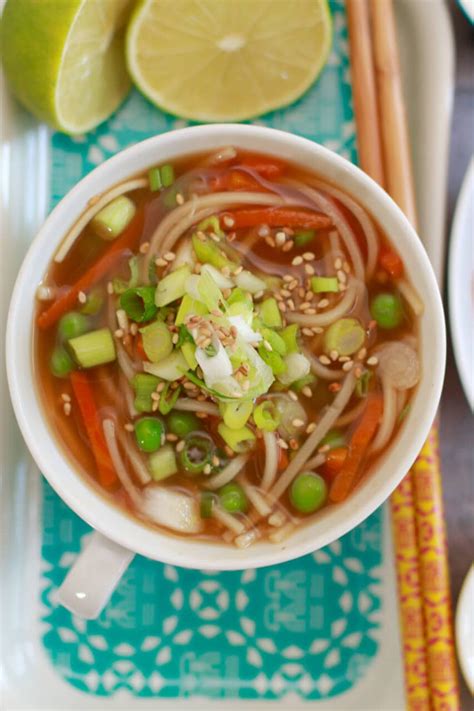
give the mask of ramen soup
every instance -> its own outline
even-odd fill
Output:
[[[344,501],[395,438],[420,376],[417,321],[424,307],[404,274],[403,261],[382,230],[353,198],[320,177],[268,156],[249,154],[227,146],[213,155],[195,156],[155,167],[96,196],[66,236],[39,288],[35,338],[37,378],[49,424],[77,467],[98,491],[145,523],[177,534],[247,547],[262,537],[278,544],[297,527],[315,519],[322,508]]]

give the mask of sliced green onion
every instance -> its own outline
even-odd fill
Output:
[[[164,415],[168,415],[174,407],[179,396],[181,391],[181,386],[172,390],[169,382],[167,382],[164,388],[161,393],[159,403],[159,409],[160,413]]]
[[[348,356],[355,353],[362,348],[365,342],[366,336],[365,332],[359,321],[353,318],[341,318],[327,328],[323,339],[325,351],[328,353],[335,351],[341,356]]]
[[[316,293],[335,292],[339,292],[339,283],[337,277],[331,277],[313,276],[311,279],[311,287],[312,291]]]
[[[92,219],[91,223],[96,233],[104,239],[109,240],[115,239],[120,234],[121,234],[131,221],[134,216],[136,211],[135,204],[126,195],[121,195],[107,205]]]
[[[139,412],[151,412],[153,403],[151,395],[155,391],[161,379],[153,375],[145,373],[138,373],[133,377],[132,384],[135,394],[134,407]]]
[[[358,379],[356,383],[355,390],[355,394],[360,398],[365,398],[368,394],[369,390],[370,382],[372,378],[372,372],[367,370]]]
[[[208,518],[212,517],[212,513],[213,507],[216,501],[216,495],[210,492],[205,491],[201,492],[200,505],[200,512],[201,518]]]
[[[193,370],[197,368],[198,364],[197,360],[195,356],[196,346],[194,343],[188,342],[184,342],[181,347],[181,351],[185,360],[187,364],[187,367]]]
[[[223,422],[218,425],[218,433],[229,447],[234,451],[238,453],[246,452],[253,447],[256,439],[255,435],[249,427],[243,427],[239,429],[232,429]]]
[[[169,444],[165,444],[157,451],[150,455],[148,462],[150,473],[154,481],[160,481],[167,478],[173,474],[177,473],[178,469],[175,453],[173,447]]]
[[[280,422],[280,416],[278,411],[273,402],[269,400],[265,400],[256,407],[253,414],[253,418],[256,426],[261,430],[270,432],[276,430]]]
[[[209,463],[210,466],[215,447],[212,438],[206,434],[191,434],[186,437],[184,447],[180,454],[180,461],[185,471],[190,474],[200,474]]]
[[[227,300],[228,307],[234,304],[244,306],[246,311],[253,311],[253,301],[251,296],[249,293],[238,287],[232,289],[231,293]],[[234,315],[239,315],[241,312],[237,313],[232,314]]]
[[[160,190],[163,186],[159,167],[153,167],[148,171],[149,187],[152,192],[156,192]]]
[[[138,258],[137,256],[133,256],[128,263],[130,271],[130,278],[128,282],[122,279],[118,278],[114,278],[112,281],[113,288],[115,294],[122,294],[128,289],[138,286],[139,276],[139,269]]]
[[[181,438],[185,437],[187,435],[200,429],[201,423],[194,413],[175,410],[169,414],[167,421],[169,431]]]
[[[199,262],[210,264],[218,269],[225,267],[231,268],[234,265],[220,249],[215,242],[209,239],[203,240],[199,239],[196,235],[192,235],[192,242],[193,248]]]
[[[164,164],[160,169],[161,181],[164,188],[170,187],[174,183],[175,175],[173,166],[169,164]]]
[[[184,375],[188,368],[187,362],[182,354],[181,350],[176,350],[158,363],[144,363],[144,370],[164,380],[171,381],[179,380]]]
[[[98,313],[101,309],[103,305],[104,301],[104,297],[101,289],[97,288],[92,290],[91,292],[86,295],[86,301],[84,305],[80,308],[81,313],[87,315],[94,315]]]
[[[262,328],[261,333],[265,341],[267,341],[276,353],[283,356],[287,354],[287,349],[285,340],[281,336],[280,334],[275,331],[268,328]]]
[[[239,430],[246,424],[253,410],[253,404],[251,400],[242,400],[234,402],[220,403],[219,408],[226,426],[234,430]]]
[[[58,336],[61,341],[66,341],[72,338],[83,335],[85,333],[90,329],[90,319],[85,315],[79,312],[71,311],[62,316],[58,324]]]
[[[156,306],[161,307],[165,306],[183,297],[186,292],[185,284],[187,279],[192,274],[189,266],[185,264],[169,274],[160,280],[156,289],[155,300]]]
[[[218,217],[215,214],[201,221],[197,226],[197,230],[204,232],[209,229],[212,233],[221,238],[225,236],[225,234],[221,229]]]
[[[301,392],[304,387],[312,386],[318,382],[316,376],[310,373],[293,382],[290,387],[293,391],[297,392]]]
[[[202,302],[192,298],[189,294],[185,293],[182,299],[176,316],[175,323],[178,326],[184,323],[187,317],[197,315],[204,315],[208,313],[206,306]]]
[[[305,246],[314,240],[316,234],[315,230],[309,229],[307,230],[303,230],[299,231],[294,235],[293,240],[297,247],[301,247]]]
[[[286,347],[288,353],[299,352],[300,348],[298,342],[299,332],[299,328],[297,324],[290,324],[279,332],[279,336],[284,340]]]
[[[155,321],[139,330],[142,336],[143,347],[147,357],[150,361],[156,363],[161,361],[168,356],[169,356],[173,349],[172,336],[166,324],[162,321]]]
[[[346,446],[346,440],[344,435],[341,430],[335,429],[331,429],[326,435],[320,442],[320,446],[324,446],[328,445],[330,449],[340,448]]]
[[[281,328],[282,322],[281,314],[276,300],[272,297],[264,300],[259,307],[259,314],[265,325],[270,328]]]
[[[155,317],[157,310],[155,303],[155,286],[142,286],[129,289],[122,294],[120,298],[120,304],[122,309],[124,309],[130,319],[139,323],[148,321]]]
[[[150,453],[154,452],[160,448],[164,442],[165,432],[163,424],[157,417],[145,417],[138,420],[134,423],[135,438],[138,446],[141,451]]]
[[[68,340],[67,346],[77,364],[84,368],[89,368],[108,363],[114,361],[116,357],[115,345],[112,334],[108,328],[102,328]]]
[[[235,482],[229,482],[218,491],[220,503],[225,510],[230,513],[245,513],[248,509],[248,502],[247,497],[242,487]]]
[[[50,369],[54,376],[61,378],[67,377],[71,371],[75,369],[75,364],[63,346],[59,346],[54,349],[50,359]]]
[[[283,360],[282,356],[275,352],[267,350],[264,345],[258,347],[258,352],[260,356],[265,363],[270,366],[274,375],[279,375],[283,374],[286,370],[286,366]]]

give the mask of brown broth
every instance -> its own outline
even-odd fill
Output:
[[[57,378],[51,372],[49,364],[51,354],[58,343],[57,324],[45,330],[35,329],[35,356],[36,378],[47,419],[60,444],[77,467],[95,489],[133,513],[133,505],[119,484],[107,491],[98,484],[99,475],[86,430],[68,378]],[[313,243],[285,252],[258,235],[258,228],[237,230],[235,238],[228,246],[238,253],[243,268],[282,278],[289,274],[305,280],[304,267],[290,264],[295,257],[311,251],[316,274],[323,273],[326,253],[330,250],[328,229],[319,230]],[[88,224],[62,263],[52,263],[42,282],[58,288],[60,294],[67,290],[109,249],[111,242],[102,241]],[[111,414],[119,427],[123,427],[130,419],[120,385],[119,368],[116,362],[90,369],[88,373],[100,418]],[[144,215],[144,226],[138,244],[146,243],[163,216],[169,212],[161,194],[142,189],[133,192],[133,198],[138,212]],[[368,335],[366,345],[371,352],[383,343],[403,340],[408,336],[417,338],[417,323],[404,301],[404,316],[401,325],[389,331],[375,328]],[[312,397],[298,396],[309,423],[317,422],[324,407],[334,399],[335,394],[330,381],[320,379],[312,389]],[[193,175],[205,162],[207,156],[197,155],[174,162],[178,188],[184,192],[199,184]],[[107,286],[114,277],[126,279],[129,272],[128,263],[133,251],[126,249],[95,286],[108,302]],[[247,481],[259,487],[264,461],[261,433],[257,433],[255,456],[251,457],[244,471]],[[366,284],[366,302],[385,290],[396,290],[396,283],[383,269],[377,268],[374,275]],[[162,485],[199,494],[203,477],[190,477],[183,470],[164,481]],[[365,262],[366,250],[362,227],[344,206],[338,205],[353,229]],[[225,530],[220,523],[211,518],[204,520],[203,536],[219,542]],[[218,435],[216,418],[209,417],[201,420],[203,430],[211,433],[222,450],[223,444]],[[98,314],[90,317],[91,330],[108,326],[107,309],[105,305]],[[321,352],[322,334],[303,338],[305,345],[317,353]],[[286,165],[286,175],[304,183],[309,176],[296,167]],[[136,337],[127,337],[124,346],[131,358],[137,358]],[[204,167],[203,171],[209,184],[222,169]],[[378,245],[393,250],[386,237],[377,225]],[[358,311],[367,326],[371,319],[366,303]],[[65,416],[64,397],[70,397],[72,402],[71,415]],[[344,411],[350,410],[361,401],[354,393]],[[281,498],[281,503],[294,514],[287,492]],[[358,420],[344,428],[347,443]],[[190,229],[174,247],[175,253],[183,240],[188,240],[194,229]],[[50,303],[38,302],[38,315],[49,308]],[[371,388],[381,389],[377,377],[372,376]],[[255,158],[240,151],[238,161]],[[305,288],[299,296],[297,288],[295,301],[305,300]],[[339,295],[327,295],[331,303],[340,299]],[[368,467],[374,457],[365,458],[364,468]],[[397,424],[388,445],[393,441],[398,429]],[[296,439],[299,447],[305,435]],[[291,440],[287,454],[293,452]],[[124,452],[124,457],[129,470],[130,464]],[[328,474],[325,478],[330,486],[330,478]],[[277,230],[272,228],[273,238]]]

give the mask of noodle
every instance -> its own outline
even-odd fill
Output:
[[[179,398],[174,405],[174,409],[182,411],[197,412],[201,412],[206,413],[212,416],[219,416],[219,410],[216,404],[207,401],[201,401],[190,398]]]
[[[323,365],[315,355],[308,349],[303,349],[303,353],[310,362],[312,372],[324,380],[336,381],[342,379],[345,374],[343,370],[339,369],[334,370],[327,366]]]
[[[220,488],[230,482],[236,477],[247,462],[249,457],[248,455],[239,455],[233,459],[218,473],[206,480],[205,485],[207,489],[215,490]]]
[[[388,378],[382,378],[383,398],[383,416],[376,435],[372,443],[371,452],[376,452],[383,448],[388,441],[393,431],[397,413],[397,397],[396,390],[390,382]]]
[[[320,467],[324,463],[326,459],[326,455],[322,453],[319,453],[307,461],[304,468],[308,471],[312,471]]]
[[[365,210],[346,194],[338,189],[328,184],[318,181],[312,181],[312,184],[317,188],[325,192],[336,199],[346,207],[354,216],[358,221],[364,233],[367,247],[367,254],[366,275],[369,279],[375,270],[378,254],[378,241],[376,231],[373,222]]]
[[[125,349],[118,339],[116,342],[116,347],[117,361],[120,368],[127,380],[130,381],[132,380],[136,372],[135,365],[128,355]]]
[[[62,262],[83,230],[94,217],[109,203],[117,197],[126,193],[148,186],[148,178],[136,178],[125,182],[115,186],[101,196],[97,196],[99,199],[85,211],[73,226],[62,242],[54,258],[55,263]]]
[[[296,323],[306,327],[325,326],[329,325],[349,312],[354,305],[355,301],[359,294],[361,285],[356,282],[351,282],[343,297],[334,308],[319,314],[311,315],[290,311],[286,312],[286,318],[288,322]]]
[[[243,523],[237,519],[231,514],[226,512],[222,508],[215,504],[212,509],[212,514],[214,518],[233,532],[237,535],[241,534],[245,531],[245,527]]]
[[[413,286],[404,279],[397,280],[397,286],[399,291],[404,298],[408,303],[410,307],[414,314],[418,317],[422,315],[424,311],[424,305]]]
[[[142,485],[146,485],[150,483],[152,479],[144,462],[136,447],[131,444],[128,436],[122,428],[118,427],[116,433],[121,446],[127,457],[135,473],[137,478]]]
[[[265,499],[255,486],[249,484],[247,480],[242,477],[239,479],[239,483],[250,501],[260,516],[267,516],[271,513],[272,509],[271,508]]]
[[[120,379],[120,386],[124,394],[124,398],[127,406],[128,413],[132,419],[137,415],[137,411],[134,404],[134,394],[129,381],[123,375]]]
[[[141,504],[141,498],[136,489],[125,467],[118,448],[115,430],[115,423],[110,419],[105,419],[102,424],[107,447],[116,473],[123,487],[132,500],[135,505],[139,508]]]
[[[303,467],[321,440],[333,426],[336,420],[351,398],[356,382],[355,374],[351,371],[347,376],[340,390],[322,417],[313,433],[311,433],[287,468],[270,491],[270,494],[276,498],[280,497],[290,484],[294,478]]]
[[[264,431],[263,436],[265,447],[265,467],[261,482],[261,488],[266,491],[272,486],[277,473],[279,450],[276,435],[272,432],[268,432]]]
[[[336,427],[340,427],[345,426],[349,424],[359,417],[364,411],[366,407],[366,400],[362,399],[356,406],[342,415],[336,420],[335,425]]]
[[[234,543],[237,547],[242,548],[247,548],[253,543],[260,537],[260,532],[257,528],[253,528],[244,532],[238,536],[234,539]]]

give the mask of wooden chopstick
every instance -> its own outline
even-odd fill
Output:
[[[391,497],[391,505],[404,653],[405,676],[408,708],[417,710],[444,709],[454,710],[458,708],[457,680],[450,622],[449,589],[442,508],[442,499],[437,452],[432,441],[438,436],[434,426],[430,438],[414,466]],[[359,161],[362,168],[384,186],[415,226],[417,221],[411,157],[400,70],[394,14],[391,0],[369,0],[351,0],[346,0],[349,28],[354,101],[358,138]],[[438,590],[433,585],[433,572],[438,581]],[[373,101],[374,87],[377,101]]]

